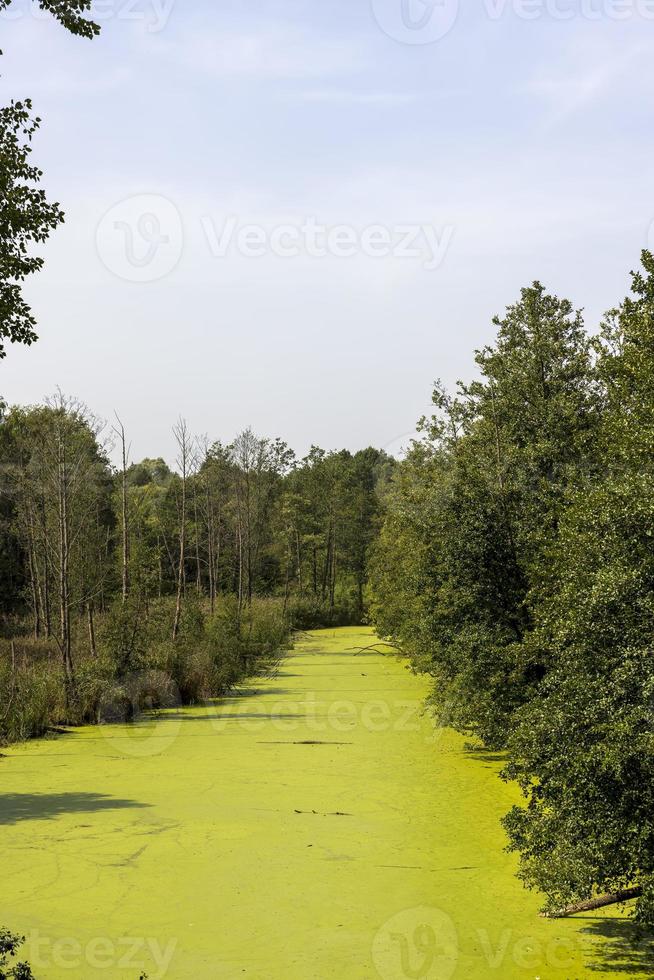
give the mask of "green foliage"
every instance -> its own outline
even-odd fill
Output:
[[[5,929],[0,929],[0,980],[34,980],[34,975],[29,965],[25,962],[18,962],[10,965],[9,961],[15,958],[18,950],[23,943],[25,939],[14,934]]]
[[[175,605],[170,597],[154,601],[145,609],[116,600],[108,612],[96,617],[96,653],[92,653],[82,623],[73,638],[73,653],[76,666],[74,699],[67,696],[65,677],[54,641],[22,637],[15,639],[13,664],[10,641],[0,641],[0,743],[17,741],[44,734],[57,726],[95,722],[130,721],[146,710],[202,702],[222,693],[246,677],[270,668],[289,642],[290,626],[280,599],[256,599],[247,607],[240,610],[236,596],[221,597],[214,615],[209,614],[205,603],[190,602],[185,605],[179,635],[173,642],[170,634]],[[126,634],[135,637],[126,656]]]
[[[333,602],[322,602],[319,597],[306,596],[295,596],[289,602],[287,607],[289,620],[293,628],[297,630],[309,630],[335,626],[359,625],[361,621],[360,613],[356,597],[351,595],[341,598],[336,597]]]
[[[51,727],[62,723],[66,716],[65,684],[58,664],[50,670],[47,650],[33,642],[25,641],[18,646],[19,661],[16,669],[12,671],[11,656],[8,644],[4,643],[0,650],[0,742],[14,742],[45,734]]]
[[[40,119],[32,115],[32,104],[28,98],[0,108],[0,359],[6,356],[5,342],[31,344],[36,340],[35,320],[22,292],[24,280],[42,268],[44,260],[31,254],[32,246],[43,244],[65,217],[57,203],[49,203],[43,190],[38,187],[43,175],[39,168],[30,162],[32,140],[40,124]],[[72,33],[90,38],[100,32],[98,26],[83,15],[91,9],[92,0],[39,0],[39,6],[52,14],[61,25]],[[9,7],[12,0],[0,0],[0,12]]]
[[[373,618],[382,632],[402,645],[418,665],[435,675],[435,700],[451,724],[477,732],[488,745],[508,748],[506,777],[518,780],[526,799],[505,818],[511,847],[520,852],[520,874],[527,885],[544,891],[549,910],[636,884],[643,890],[635,911],[642,924],[654,925],[654,734],[654,669],[651,651],[654,615],[654,256],[643,253],[644,271],[633,275],[633,295],[608,316],[599,335],[591,341],[569,303],[546,295],[539,283],[522,292],[520,301],[499,321],[497,343],[476,355],[481,377],[450,400],[438,386],[433,397],[437,410],[393,481],[373,564]]]
[[[543,551],[557,524],[567,488],[586,463],[598,412],[589,341],[571,304],[546,294],[541,284],[534,283],[497,323],[497,344],[476,353],[481,379],[461,388],[457,399],[449,399],[437,384],[434,394],[435,416],[422,422],[423,438],[410,453],[388,498],[388,517],[379,542],[373,576],[378,626],[423,662],[428,659],[452,713],[461,727],[474,726],[490,746],[503,745],[511,714],[531,696],[547,667],[539,651],[524,642],[534,619],[529,597],[541,574]]]
[[[550,566],[539,594],[539,615],[533,641],[547,649],[553,666],[536,699],[524,707],[511,740],[511,764],[507,773],[520,780],[528,800],[527,809],[515,809],[505,821],[513,847],[521,851],[521,873],[526,882],[545,891],[552,909],[595,892],[637,884],[644,890],[636,912],[643,923],[654,924],[654,835],[651,818],[654,803],[654,668],[651,645],[654,623],[654,475],[650,464],[654,426],[654,258],[644,254],[645,274],[634,274],[633,293],[609,319],[597,344],[597,369],[605,387],[605,406],[597,449],[601,466],[572,497],[550,554]]]
[[[36,338],[35,321],[22,294],[22,284],[26,278],[42,268],[43,260],[28,253],[32,243],[44,243],[51,233],[64,219],[58,204],[50,204],[37,186],[42,175],[40,170],[30,163],[31,141],[41,121],[31,115],[31,102],[25,99],[0,109],[0,359],[6,355],[5,341],[31,344]]]
[[[92,0],[35,0],[42,9],[52,14],[59,23],[72,34],[88,38],[93,38],[101,32],[99,26],[84,16],[92,10]],[[8,8],[13,0],[0,0],[0,11]]]

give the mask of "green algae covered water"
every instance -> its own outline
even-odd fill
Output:
[[[23,933],[36,976],[48,980],[139,977],[144,970],[150,978],[256,978],[260,980],[514,978],[569,980],[585,977],[654,976],[644,948],[626,944],[628,926],[617,911],[555,922],[538,918],[539,897],[526,893],[514,876],[515,858],[506,854],[499,820],[516,795],[497,778],[499,760],[466,751],[464,738],[436,727],[421,708],[429,685],[386,649],[366,649],[375,639],[363,628],[313,632],[298,644],[274,675],[207,706],[166,713],[134,726],[91,727],[6,750],[0,762],[0,831],[2,838],[0,924]]]

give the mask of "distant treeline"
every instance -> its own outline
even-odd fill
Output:
[[[388,481],[395,461],[378,450],[327,452],[315,448],[300,461],[283,441],[261,438],[246,429],[229,445],[192,438],[183,419],[174,428],[178,454],[174,471],[160,458],[129,464],[127,437],[118,419],[112,436],[121,464],[113,468],[107,454],[106,429],[80,404],[59,395],[43,406],[5,409],[0,426],[0,626],[0,692],[9,709],[0,712],[0,737],[28,737],[58,722],[92,720],[105,714],[104,704],[140,701],[133,689],[137,674],[146,701],[158,702],[173,694],[186,701],[214,695],[282,647],[289,629],[360,622],[364,616],[369,551],[381,518],[380,486]]]
[[[488,747],[508,751],[507,777],[517,779],[527,800],[504,820],[512,847],[520,852],[522,879],[546,892],[550,913],[608,892],[606,903],[624,893],[639,896],[635,913],[642,923],[654,923],[654,257],[645,251],[642,271],[632,274],[632,294],[606,316],[600,330],[589,337],[580,312],[534,283],[496,324],[496,342],[477,353],[478,378],[452,397],[436,385],[434,417],[424,420],[413,448],[394,476],[372,571],[375,624],[436,678],[435,700],[446,722],[478,735]]]

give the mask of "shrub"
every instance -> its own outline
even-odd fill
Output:
[[[200,702],[219,695],[246,677],[270,668],[289,642],[290,626],[281,600],[259,598],[239,609],[238,601],[232,595],[219,598],[214,615],[210,615],[198,599],[185,601],[178,637],[172,640],[173,600],[167,597],[145,606],[130,602],[118,603],[96,621],[96,654],[90,651],[88,635],[80,625],[74,637],[73,658],[75,669],[75,689],[68,693],[58,651],[51,642],[22,638],[17,644],[19,651],[12,665],[10,641],[0,642],[0,742],[18,741],[43,735],[55,726],[133,720],[144,711]]]

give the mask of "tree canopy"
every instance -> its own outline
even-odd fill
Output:
[[[522,879],[545,893],[550,912],[607,893],[636,889],[638,918],[654,925],[653,733],[654,521],[654,256],[645,251],[642,270],[632,274],[632,295],[611,313],[592,340],[570,302],[549,295],[535,282],[496,323],[497,341],[476,354],[479,378],[449,398],[438,385],[434,391],[435,415],[422,423],[422,435],[395,474],[372,568],[373,614],[379,628],[435,676],[435,703],[448,722],[509,753],[505,776],[518,780],[526,799],[505,818],[511,847],[520,852]]]
[[[35,319],[23,295],[23,285],[26,279],[42,268],[44,259],[32,254],[32,247],[43,244],[65,217],[58,203],[50,203],[39,185],[43,175],[41,170],[31,162],[32,142],[41,120],[33,114],[31,101],[27,98],[0,108],[0,358],[6,357],[6,342],[31,345],[37,339]],[[64,28],[74,34],[90,38],[99,32],[99,26],[84,16],[91,8],[91,0],[39,0],[39,6],[50,13]],[[9,7],[12,0],[0,0],[0,11]]]

